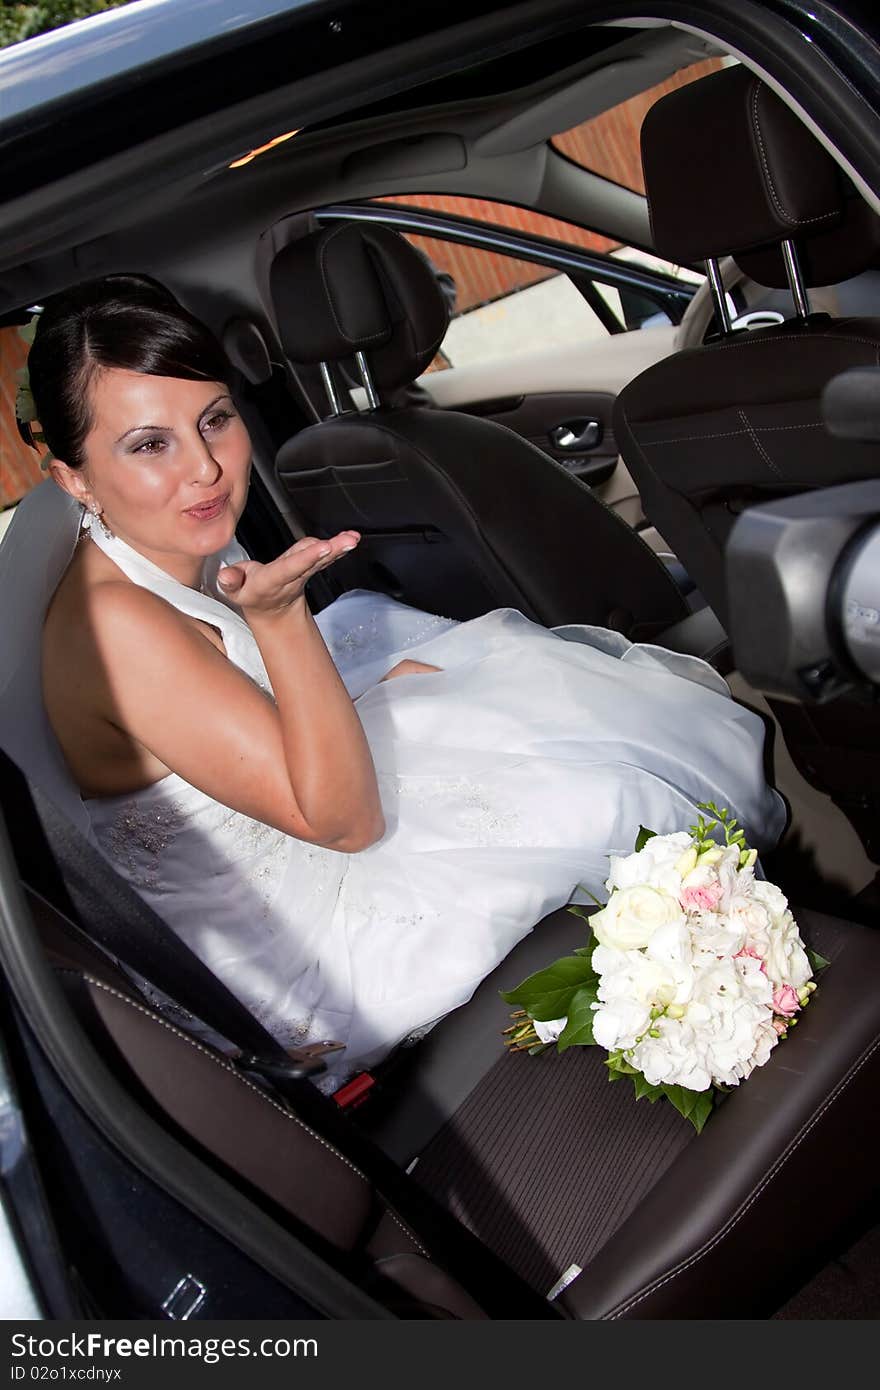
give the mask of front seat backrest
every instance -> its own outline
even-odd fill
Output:
[[[621,452],[640,492],[645,512],[722,620],[727,620],[722,549],[740,510],[760,501],[877,474],[878,451],[832,439],[821,424],[820,397],[826,382],[849,367],[878,362],[880,319],[816,315],[761,329],[720,333],[701,347],[674,354],[628,383],[615,406],[615,431]],[[650,110],[642,127],[642,156],[656,253],[677,263],[712,262],[729,253],[749,276],[773,288],[788,286],[782,248],[793,243],[805,286],[825,285],[859,273],[878,259],[880,222],[845,182],[833,160],[783,102],[745,67],[737,66],[714,73],[662,98]]]
[[[280,338],[288,358],[296,364],[319,364],[336,414],[288,439],[277,455],[278,476],[310,530],[322,536],[353,527],[364,535],[358,550],[335,568],[344,584],[381,590],[420,608],[464,619],[507,605],[548,626],[572,622],[598,623],[634,635],[652,633],[688,614],[688,607],[663,564],[638,537],[585,486],[538,449],[504,426],[466,414],[392,402],[432,361],[448,326],[448,305],[429,264],[401,235],[379,225],[345,223],[328,227],[284,246],[272,263],[270,283]],[[373,405],[365,412],[342,407],[343,375],[368,383]]]
[[[800,314],[779,326],[720,333],[701,347],[677,353],[634,379],[619,396],[615,411],[615,437],[641,495],[644,510],[726,625],[724,547],[738,514],[757,502],[878,475],[878,447],[830,437],[823,425],[820,403],[825,384],[848,368],[880,361],[880,319],[809,314],[803,302]],[[710,75],[661,99],[651,108],[642,128],[642,154],[656,251],[677,263],[706,259],[711,281],[720,256],[730,253],[748,275],[776,288],[792,280],[796,297],[804,286],[827,284],[857,274],[878,261],[880,221],[845,182],[833,160],[785,104],[747,69],[738,65]],[[856,828],[870,857],[880,862],[880,770],[876,711],[851,701],[809,707],[770,701],[796,765],[812,784],[832,796]],[[723,323],[723,300],[715,308]]]

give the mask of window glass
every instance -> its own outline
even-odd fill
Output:
[[[440,351],[429,370],[466,366],[549,348],[583,343],[607,336],[608,330],[566,274],[528,261],[445,240],[407,234],[407,239],[428,259],[450,304],[451,322]]]
[[[407,239],[429,258],[450,301],[453,320],[441,351],[429,370],[568,344],[581,344],[604,336],[611,330],[567,275],[542,265],[453,241],[406,233]],[[674,266],[649,253],[622,245],[591,230],[513,205],[456,196],[407,194],[373,200],[471,220],[525,234],[548,238],[699,284],[704,277],[686,268]],[[621,328],[649,328],[668,325],[670,320],[658,302],[595,280],[593,286]]]
[[[457,196],[433,194],[407,194],[371,200],[426,210],[441,215],[467,218],[520,233],[550,239],[614,258],[628,261],[698,286],[705,277],[700,273],[673,264],[643,250],[629,247],[587,228],[514,205]],[[556,274],[544,267],[459,244],[411,235],[409,239],[427,251],[429,240],[435,249],[427,252],[435,264],[461,280],[462,286],[456,312],[463,313],[489,299],[499,299],[505,294]],[[622,302],[620,291],[596,280],[595,287],[622,326],[646,328],[668,324],[669,318],[647,302],[641,308],[633,303]],[[590,309],[578,291],[569,282],[569,292],[579,300],[578,316]],[[554,291],[562,301],[563,290]]]
[[[0,327],[0,537],[11,518],[11,511],[7,510],[44,477],[39,466],[41,454],[24,443],[20,436],[15,415],[15,400],[18,383],[16,374],[25,365],[28,349],[16,326]]]
[[[547,238],[595,252],[606,253],[618,246],[618,242],[584,227],[511,204],[459,196],[435,194],[407,194],[370,200],[379,203],[385,202],[465,218],[522,233]]]
[[[552,138],[552,146],[577,164],[611,181],[622,185],[641,194],[645,193],[640,151],[640,129],[647,111],[661,96],[700,78],[734,60],[721,58],[712,58],[685,67],[659,84],[582,123],[575,127]]]

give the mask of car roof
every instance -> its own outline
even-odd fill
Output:
[[[183,274],[232,286],[243,278],[235,257],[278,219],[302,209],[381,194],[434,191],[499,197],[597,227],[624,242],[651,247],[645,199],[573,165],[547,146],[548,135],[596,114],[724,45],[654,18],[591,25],[588,7],[571,0],[531,0],[509,7],[478,0],[393,4],[362,0],[329,9],[310,0],[246,0],[232,12],[223,0],[138,0],[133,4],[0,52],[0,143],[6,171],[0,211],[0,312],[37,300],[77,278],[121,268],[181,274],[181,248],[204,264]],[[867,169],[880,170],[880,139],[865,118],[850,139]],[[234,168],[241,155],[295,129],[299,132],[265,157]],[[798,56],[805,70],[830,61],[818,44]],[[602,14],[651,11],[645,4],[604,6]],[[853,73],[835,96],[857,103]],[[725,31],[744,43],[742,27],[728,18]],[[780,44],[785,37],[779,15],[772,16]],[[705,11],[731,9],[705,0]],[[822,118],[835,114],[826,100]]]

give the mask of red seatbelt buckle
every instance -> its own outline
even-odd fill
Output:
[[[353,1108],[363,1103],[376,1083],[376,1078],[370,1073],[365,1071],[358,1074],[332,1094],[333,1098],[341,1108]]]

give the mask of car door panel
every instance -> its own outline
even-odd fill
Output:
[[[549,454],[594,488],[596,494],[631,526],[643,524],[644,517],[634,484],[618,455],[612,427],[612,412],[616,395],[632,378],[675,350],[675,329],[670,326],[620,333],[587,343],[574,353],[570,348],[520,352],[495,360],[425,373],[417,382],[436,406],[487,417],[507,426]],[[559,425],[592,418],[600,421],[601,437],[594,449],[569,451],[553,446],[550,433]]]
[[[547,453],[561,465],[592,486],[604,483],[614,471],[618,455],[613,433],[611,416],[615,397],[609,393],[577,392],[537,392],[530,394],[481,404],[463,412],[482,415],[512,430]],[[568,448],[560,447],[557,441],[559,432],[564,430],[576,436],[583,425],[582,433],[592,432],[597,438],[594,444]]]

